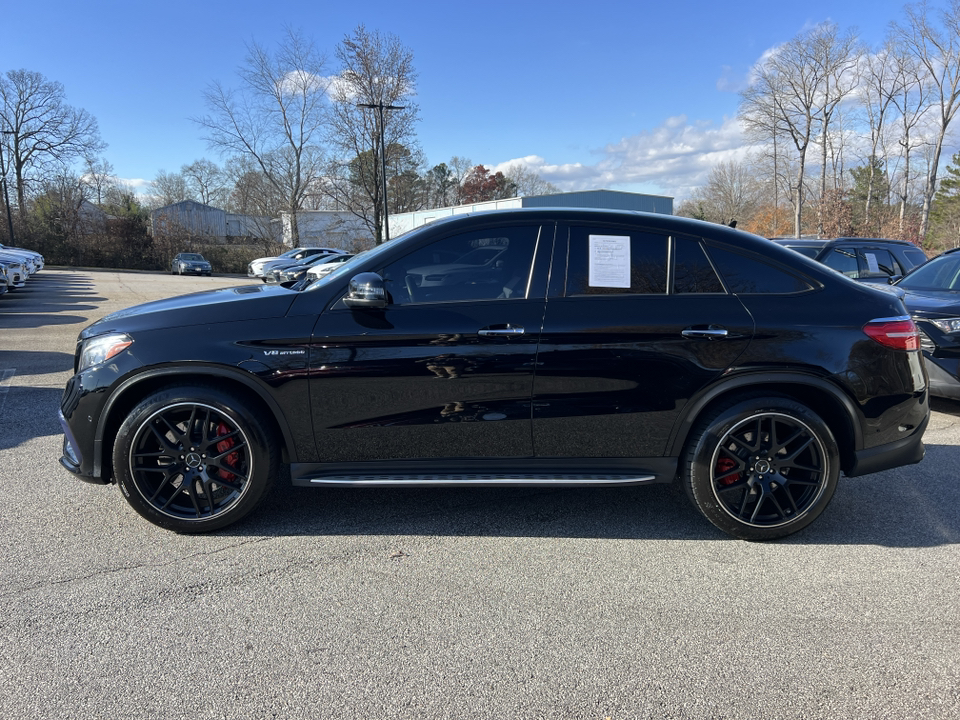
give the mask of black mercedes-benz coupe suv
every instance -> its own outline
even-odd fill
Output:
[[[253,511],[286,461],[295,484],[306,486],[470,486],[483,485],[600,486],[678,482],[707,520],[734,537],[769,540],[807,527],[828,505],[841,474],[857,476],[920,461],[929,406],[918,332],[897,295],[860,284],[768,240],[722,226],[664,215],[571,209],[539,209],[479,213],[436,221],[352,259],[301,291],[262,285],[216,290],[132,307],[105,317],[79,334],[74,371],[62,397],[63,467],[93,483],[116,482],[133,508],[151,522],[182,533],[220,529]]]

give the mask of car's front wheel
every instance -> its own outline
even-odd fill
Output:
[[[702,419],[692,434],[682,465],[682,480],[688,496],[709,521],[732,536],[750,540],[768,540],[788,535],[807,526],[823,512],[835,492],[840,471],[838,447],[830,428],[816,413],[801,403],[787,397],[768,396],[747,398],[720,406]]]
[[[240,397],[211,387],[183,385],[163,389],[145,398],[127,416],[118,432],[113,453],[114,473],[125,498],[140,515],[157,525],[177,532],[196,533],[219,529],[237,521],[252,511],[268,490],[277,472],[278,454],[273,434]]]

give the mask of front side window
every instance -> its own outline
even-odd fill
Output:
[[[566,296],[624,294],[665,294],[667,289],[667,253],[668,239],[666,235],[627,229],[579,226],[571,228],[570,233]]]
[[[525,298],[540,227],[534,226],[501,227],[458,234],[438,240],[407,255],[384,268],[382,275],[393,304],[426,303]]]

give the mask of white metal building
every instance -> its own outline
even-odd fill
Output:
[[[673,214],[673,198],[635,193],[606,190],[601,189],[536,196],[511,198],[467,205],[455,206],[393,215],[389,216],[389,233],[391,238],[440,218],[475,212],[514,208],[543,207],[568,207],[618,209]]]

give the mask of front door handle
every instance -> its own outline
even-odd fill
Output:
[[[697,326],[684,329],[681,334],[685,337],[690,338],[695,338],[716,339],[725,337],[729,334],[725,328],[715,325]]]
[[[502,326],[498,325],[494,326],[489,326],[479,330],[478,333],[481,337],[508,337],[524,335],[524,328],[507,324]]]

